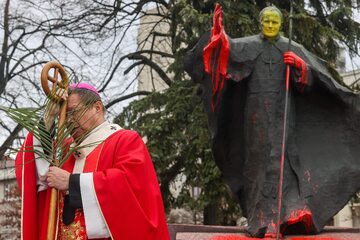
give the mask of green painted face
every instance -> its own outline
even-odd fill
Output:
[[[278,12],[271,10],[266,10],[263,14],[261,20],[261,26],[263,35],[268,39],[271,40],[277,37],[278,36],[281,25],[281,17]]]

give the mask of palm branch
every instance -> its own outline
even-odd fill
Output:
[[[86,102],[76,108],[76,117],[74,120],[74,113],[69,111],[65,119],[65,123],[59,127],[55,127],[59,119],[58,115],[53,116],[52,114],[58,107],[61,100],[57,100],[50,95],[46,98],[44,103],[39,107],[35,107],[13,108],[0,106],[1,110],[5,111],[8,116],[27,130],[33,134],[33,136],[39,140],[41,144],[39,146],[35,146],[30,150],[24,150],[27,151],[34,152],[38,157],[43,159],[56,166],[61,167],[70,156],[72,154],[80,149],[97,145],[100,142],[95,142],[83,145],[79,144],[88,136],[87,132],[76,141],[72,141],[71,133],[75,127],[75,122],[83,116],[94,99],[90,99]],[[55,94],[56,90],[53,90],[51,94]],[[53,164],[55,163],[54,159],[57,159],[57,164]],[[69,121],[71,117],[73,121]]]

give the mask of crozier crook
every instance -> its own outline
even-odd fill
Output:
[[[41,83],[43,90],[47,96],[52,101],[56,103],[60,103],[60,109],[57,129],[59,130],[60,140],[63,134],[63,126],[65,122],[66,117],[66,113],[67,101],[62,99],[60,95],[64,91],[66,92],[68,89],[69,81],[65,70],[61,64],[55,61],[49,61],[43,68],[41,74]],[[56,209],[58,197],[58,190],[52,187],[51,192],[49,214],[47,233],[47,240],[51,240],[55,239],[55,231]],[[56,148],[56,141],[54,144],[52,156],[52,166],[59,166],[59,160],[55,156]],[[49,75],[51,70],[54,70],[53,76]],[[50,90],[49,81],[53,83],[52,87]],[[58,89],[63,90],[59,92]],[[60,76],[61,79],[59,79],[59,74]]]

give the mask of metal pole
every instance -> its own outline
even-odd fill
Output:
[[[281,218],[282,200],[283,186],[284,164],[285,159],[286,141],[287,130],[288,114],[290,106],[289,92],[290,80],[289,82],[290,76],[290,67],[288,64],[286,67],[286,82],[285,107],[283,123],[282,148],[281,152],[280,165],[280,172],[278,190],[278,206],[276,226],[276,239],[279,240],[280,238],[280,226]],[[292,31],[293,4],[293,2],[294,1],[290,0],[289,31],[289,38],[288,51],[292,50],[291,49]]]

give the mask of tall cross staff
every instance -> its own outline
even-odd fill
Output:
[[[280,166],[280,172],[278,188],[278,206],[276,226],[276,239],[279,240],[280,238],[280,230],[281,214],[282,204],[283,184],[284,166],[286,146],[286,142],[288,115],[289,110],[290,106],[289,91],[290,91],[289,86],[290,88],[290,67],[288,64],[286,67],[286,85],[285,104],[285,108],[283,122],[283,130],[281,151]],[[289,27],[289,36],[288,51],[291,51],[292,32],[293,22],[292,24],[293,18],[293,0],[290,0],[290,4]]]
[[[58,131],[58,139],[62,139],[62,135],[64,134],[64,127],[66,115],[67,100],[63,100],[58,94],[62,94],[58,90],[64,91],[68,90],[69,81],[67,75],[63,67],[60,63],[53,61],[49,61],[43,68],[41,74],[41,83],[43,90],[50,99],[56,103],[60,103],[60,109],[58,123],[57,127]],[[56,211],[58,198],[58,190],[52,187],[51,191],[49,213],[47,232],[47,240],[55,240]],[[61,148],[61,143],[55,142],[53,147],[52,158],[52,166],[59,166],[60,164],[59,160],[56,156],[56,151],[59,143]],[[52,82],[52,89],[50,89],[49,85],[49,81]],[[52,69],[53,71],[53,76],[49,76]],[[58,78],[60,74],[61,79]]]

